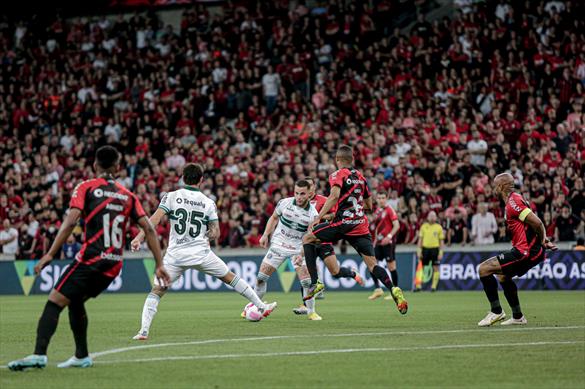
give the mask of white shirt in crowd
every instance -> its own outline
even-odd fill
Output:
[[[473,140],[469,141],[467,145],[467,149],[472,152],[483,151],[483,154],[479,154],[471,153],[471,164],[476,165],[484,166],[486,158],[485,155],[488,149],[488,146],[485,140],[479,139],[481,140]]]
[[[494,214],[490,212],[486,212],[485,216],[480,213],[475,214],[472,218],[472,228],[471,235],[475,244],[492,244],[495,242],[494,235],[497,232],[498,228],[496,220]]]
[[[280,83],[280,77],[277,73],[268,74],[268,73],[263,76],[262,80],[262,84],[264,88],[264,92],[265,96],[274,97],[278,96]]]
[[[0,240],[2,241],[7,240],[14,237],[15,239],[3,245],[2,246],[2,253],[6,255],[13,255],[17,253],[18,247],[18,230],[12,227],[7,230],[0,231]]]

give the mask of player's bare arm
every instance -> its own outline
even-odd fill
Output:
[[[279,218],[277,213],[273,212],[272,216],[271,216],[266,225],[265,230],[259,242],[261,247],[266,248],[267,248],[269,243],[271,234],[273,233],[278,223]]]
[[[372,212],[373,210],[373,202],[372,197],[369,197],[364,199],[364,210],[368,212]]]
[[[157,226],[165,215],[166,214],[164,210],[160,208],[158,208],[149,219],[152,226]],[[131,250],[134,251],[138,250],[145,237],[144,230],[141,230],[137,236],[132,240],[131,245]]]
[[[214,241],[218,239],[220,237],[220,233],[219,222],[216,220],[209,222],[207,227],[208,229],[207,236],[210,241]]]
[[[544,225],[538,216],[531,212],[526,216],[525,223],[536,233],[539,240],[542,244],[545,249],[553,250],[557,250],[557,246],[551,242],[549,240],[546,236],[546,230]]]
[[[399,221],[395,219],[392,223],[392,229],[390,233],[386,236],[384,237],[380,243],[382,246],[387,245],[391,243],[393,239],[394,235],[395,236],[399,229]]]
[[[81,215],[81,210],[76,208],[70,208],[68,213],[63,222],[53,243],[48,251],[34,267],[35,274],[38,275],[43,268],[50,263],[61,247],[66,241],[73,231],[79,220]]]
[[[149,219],[145,215],[138,220],[139,227],[141,227],[146,239],[147,244],[149,248],[153,254],[155,261],[155,274],[159,281],[161,285],[168,286],[170,279],[169,275],[164,268],[162,262],[162,254],[159,242],[153,225]]]

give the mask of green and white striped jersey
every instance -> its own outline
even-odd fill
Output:
[[[293,196],[279,201],[275,210],[276,213],[279,217],[279,222],[273,234],[271,241],[271,247],[275,248],[279,248],[287,250],[300,250],[302,246],[302,237],[307,232],[308,226],[318,215],[315,207],[310,202],[303,208],[297,205]]]

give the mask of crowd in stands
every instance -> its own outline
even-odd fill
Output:
[[[155,210],[163,193],[180,187],[181,167],[187,162],[200,162],[207,172],[201,189],[218,203],[221,229],[220,247],[256,247],[264,227],[280,197],[291,195],[295,180],[307,176],[318,179],[318,193],[328,194],[327,176],[335,170],[332,154],[341,143],[355,146],[356,167],[363,170],[373,191],[386,191],[401,220],[398,243],[415,243],[419,226],[433,209],[448,232],[448,243],[480,244],[507,241],[502,204],[495,196],[490,182],[497,173],[507,171],[514,175],[519,190],[546,224],[548,234],[554,241],[571,241],[582,235],[585,216],[585,112],[585,4],[580,1],[456,0],[454,14],[429,23],[424,14],[405,32],[389,24],[395,1],[329,1],[321,8],[310,9],[301,2],[290,8],[286,1],[262,2],[255,8],[224,6],[223,14],[210,14],[202,4],[184,10],[180,30],[164,24],[154,13],[137,13],[130,17],[65,19],[43,15],[0,20],[0,220],[18,233],[18,258],[39,258],[56,235],[75,185],[94,176],[92,165],[96,148],[104,144],[116,145],[125,157],[119,181],[137,194],[148,214]],[[168,221],[157,228],[161,238],[169,231]]]

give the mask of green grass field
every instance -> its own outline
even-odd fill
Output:
[[[318,300],[318,311],[325,320],[311,323],[303,316],[295,316],[290,309],[298,302],[299,294],[268,294],[266,298],[278,301],[279,307],[268,320],[257,323],[247,322],[238,316],[245,302],[240,296],[230,293],[169,294],[162,301],[148,341],[143,343],[130,340],[139,327],[144,295],[104,295],[88,303],[90,352],[97,353],[93,369],[59,370],[54,366],[72,355],[74,346],[66,312],[61,317],[60,325],[49,349],[49,365],[46,369],[15,373],[3,367],[0,371],[0,388],[93,388],[266,387],[480,387],[585,388],[585,291],[574,292],[521,292],[521,301],[529,322],[527,327],[508,327],[478,328],[476,324],[487,312],[484,294],[477,292],[463,292],[407,294],[411,308],[407,316],[401,316],[392,304],[381,299],[373,302],[367,300],[367,293],[329,292],[324,300]],[[0,297],[0,365],[32,353],[37,321],[46,298],[42,296]]]

